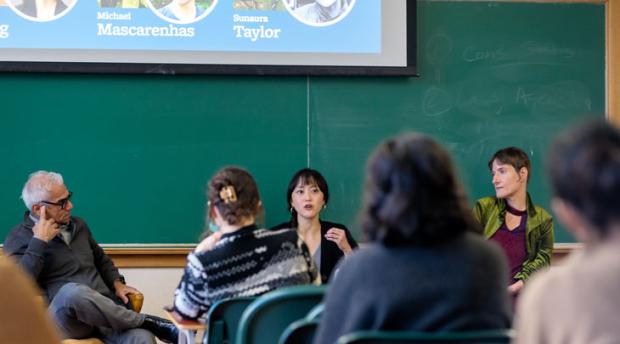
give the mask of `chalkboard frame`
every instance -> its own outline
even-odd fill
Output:
[[[193,64],[139,63],[97,63],[75,62],[37,62],[15,61],[0,61],[0,72],[60,73],[139,74],[181,75],[192,74],[227,75],[257,75],[280,76],[393,76],[407,77],[417,76],[416,59],[417,52],[416,37],[417,0],[407,0],[406,5],[407,10],[406,33],[407,37],[406,60],[406,66],[399,67],[387,66],[346,66],[324,65],[249,65],[227,64]]]

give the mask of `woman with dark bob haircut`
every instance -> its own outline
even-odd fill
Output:
[[[509,328],[511,317],[506,289],[504,285],[507,274],[504,257],[498,247],[485,241],[478,233],[449,155],[436,141],[419,134],[406,134],[383,142],[368,161],[364,205],[361,215],[362,226],[370,242],[368,247],[357,251],[344,261],[326,293],[325,310],[314,343],[334,343],[341,335],[360,330],[429,331],[460,331]]]
[[[346,255],[350,254],[358,245],[344,225],[321,220],[319,217],[321,210],[325,208],[329,200],[329,189],[326,180],[318,171],[305,167],[294,174],[289,183],[286,196],[291,216],[290,222],[281,223],[271,229],[295,228],[308,247],[320,272],[322,283],[328,283],[330,276],[339,260]]]

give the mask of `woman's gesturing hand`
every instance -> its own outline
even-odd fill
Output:
[[[336,243],[340,250],[346,255],[351,253],[352,249],[347,239],[346,233],[343,229],[332,227],[327,232],[325,235],[326,239],[335,243]]]

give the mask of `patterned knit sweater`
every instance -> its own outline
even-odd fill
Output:
[[[230,233],[224,234],[213,249],[205,252],[190,253],[183,277],[175,293],[174,306],[175,311],[185,318],[196,319],[206,312],[214,302],[226,298],[246,296],[257,296],[281,287],[312,283],[318,280],[318,275],[309,251],[295,230],[287,229],[270,231],[251,225]]]

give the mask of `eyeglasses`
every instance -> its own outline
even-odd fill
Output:
[[[70,202],[72,196],[72,192],[70,190],[69,193],[67,197],[60,200],[56,202],[45,201],[41,201],[39,202],[44,203],[50,205],[55,205],[60,207],[60,208],[64,210],[69,202]]]

